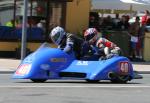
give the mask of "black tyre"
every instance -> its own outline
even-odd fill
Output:
[[[42,83],[46,81],[48,79],[32,79],[30,80],[36,83]]]
[[[111,80],[112,83],[126,83],[130,80],[130,76],[126,75],[124,76],[117,76],[116,78],[112,79]]]

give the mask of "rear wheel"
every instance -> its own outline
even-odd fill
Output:
[[[128,75],[120,76],[119,74],[116,78],[112,79],[111,80],[112,83],[126,83],[130,80],[130,76]]]
[[[48,79],[32,79],[30,80],[36,83],[42,83],[46,81]]]

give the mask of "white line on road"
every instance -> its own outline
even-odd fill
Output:
[[[137,86],[111,86],[113,85],[107,86],[95,86],[97,85],[93,86],[57,86],[53,85],[49,86],[7,86],[3,85],[5,86],[0,86],[0,88],[150,88],[150,86],[143,86],[145,85]]]

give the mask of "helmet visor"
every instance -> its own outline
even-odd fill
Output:
[[[56,34],[51,36],[52,41],[57,44],[59,44],[60,40],[59,40],[61,35],[60,34],[59,32],[57,33]]]
[[[86,41],[90,41],[93,37],[94,39],[95,34],[91,34],[91,35],[86,36],[85,40],[86,38]]]

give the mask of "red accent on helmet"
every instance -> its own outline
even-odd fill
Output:
[[[94,28],[87,28],[89,29],[85,30],[84,34],[84,38],[87,40],[89,40],[93,38],[94,36],[98,34],[98,31]]]

